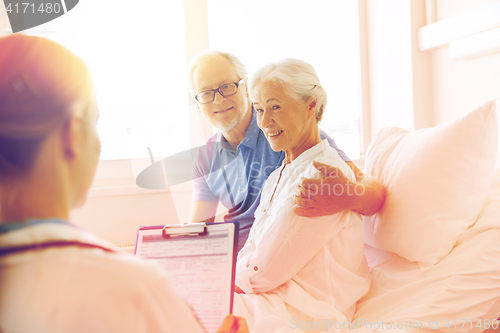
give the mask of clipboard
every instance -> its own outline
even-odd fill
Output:
[[[175,289],[188,303],[201,324],[208,333],[215,333],[228,313],[232,313],[238,238],[239,222],[225,222],[223,223],[194,223],[183,226],[179,225],[144,226],[138,229],[135,251],[135,255],[144,259],[156,261],[169,277]]]

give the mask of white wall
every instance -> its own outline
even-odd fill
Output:
[[[7,13],[5,9],[5,6],[3,1],[1,1],[0,4],[0,32],[5,31],[11,31],[8,17]]]
[[[438,21],[469,12],[477,8],[499,3],[500,0],[427,0],[367,0],[368,54],[369,92],[369,108],[371,120],[371,132],[373,137],[381,128],[388,126],[397,126],[412,130],[436,125],[463,115],[481,105],[486,101],[500,97],[500,53],[493,54],[467,60],[453,60],[450,54],[450,48],[448,44],[422,52],[418,46],[418,30],[431,22],[427,22],[427,18],[433,16]],[[500,105],[497,101],[497,110]]]
[[[432,53],[433,80],[435,88],[435,101],[434,105],[436,118],[436,124],[464,114],[486,101],[500,97],[500,53],[488,55],[473,59],[453,61],[450,56],[450,48],[448,44],[428,52]],[[500,2],[499,0],[479,0],[475,1],[453,0],[436,0],[436,15],[438,20],[448,18],[458,14],[463,13],[488,4]]]
[[[425,1],[397,0],[366,0],[367,10],[368,62],[371,129],[372,137],[382,128],[389,126],[397,126],[410,130],[432,126],[433,124],[431,66],[430,54],[418,50],[416,40],[418,28],[425,26]]]
[[[494,3],[499,2],[498,0],[432,0],[435,1],[436,17],[437,20],[441,20],[472,10],[476,8]]]
[[[89,230],[101,237],[118,245],[134,245],[137,230],[140,226],[170,224],[178,223],[179,221],[176,208],[171,193],[166,190],[155,190],[141,189],[134,183],[139,171],[149,165],[149,161],[116,160],[118,161],[100,161],[97,169],[95,178],[88,196],[87,201],[83,207],[72,211],[70,218],[72,222]],[[182,194],[189,203],[191,193],[185,191]]]
[[[447,44],[437,48],[427,51],[432,56],[432,82],[434,89],[434,125],[459,117],[474,109],[488,100],[500,98],[500,53],[492,54],[466,60],[453,60],[450,55],[450,46]],[[466,14],[474,9],[500,2],[500,0],[478,0],[474,1],[458,0],[436,0],[436,17],[438,21],[461,14]],[[500,108],[500,103],[497,99],[497,113]],[[500,158],[497,157],[497,167],[500,167]],[[500,156],[500,146],[497,156]]]

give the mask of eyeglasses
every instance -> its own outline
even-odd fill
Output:
[[[238,90],[239,85],[245,80],[243,78],[238,82],[224,84],[216,89],[204,91],[195,95],[195,99],[202,104],[206,104],[214,101],[215,97],[215,93],[218,92],[221,96],[226,97],[236,94]]]

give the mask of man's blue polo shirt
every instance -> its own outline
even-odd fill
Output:
[[[285,151],[277,152],[273,151],[263,133],[257,125],[255,110],[252,110],[252,119],[244,138],[235,151],[231,149],[221,132],[216,133],[207,141],[207,145],[199,150],[193,166],[193,201],[207,201],[216,202],[220,200],[229,211],[225,216],[225,221],[240,221],[240,244],[244,244],[254,219],[254,213],[260,201],[261,191],[267,178],[275,169],[281,165],[285,155]],[[320,130],[320,139],[327,139],[332,147],[336,149],[343,161],[350,161],[343,151],[338,148],[333,139]]]

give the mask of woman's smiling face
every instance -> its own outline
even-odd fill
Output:
[[[265,81],[257,85],[254,89],[253,97],[254,107],[257,112],[257,119],[258,125],[264,133],[271,147],[275,151],[285,151],[287,155],[287,161],[290,156],[292,160],[306,150],[304,147],[310,140],[310,136],[313,131],[313,126],[317,127],[317,123],[315,119],[315,109],[316,103],[314,99],[312,102],[306,103],[297,101],[291,97],[281,85],[269,81]]]

